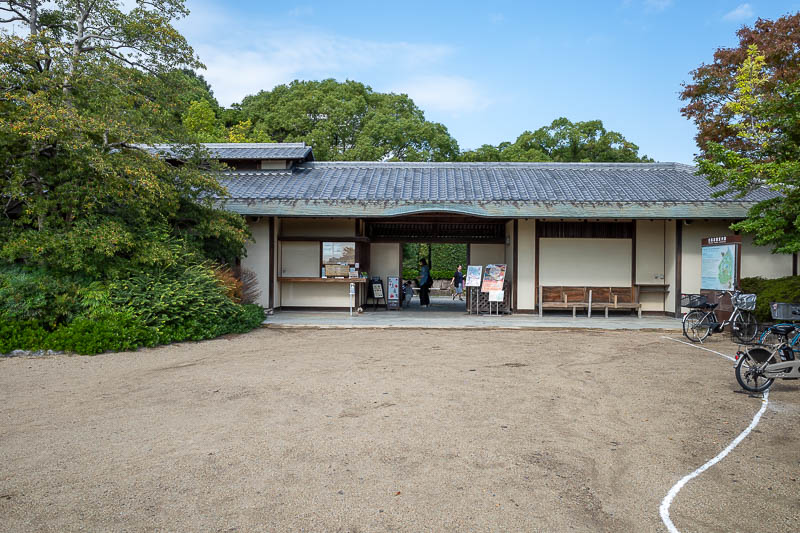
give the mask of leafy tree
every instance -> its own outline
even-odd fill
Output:
[[[217,117],[210,103],[206,100],[197,100],[191,102],[187,111],[183,116],[182,121],[183,125],[188,133],[198,142],[205,143],[222,142],[226,142],[226,134],[225,129],[222,123]]]
[[[186,163],[177,168],[150,154],[140,145],[160,141],[180,142],[184,140],[175,128],[176,102],[187,76],[176,76],[176,68],[201,68],[191,48],[170,23],[187,12],[181,0],[140,0],[135,8],[126,12],[120,2],[64,0],[44,3],[37,0],[0,2],[3,20],[23,23],[28,30],[24,37],[0,33],[0,260],[43,265],[54,270],[82,273],[97,277],[116,275],[128,269],[176,263],[180,249],[188,247],[202,256],[223,259],[242,253],[247,231],[242,218],[213,207],[211,197],[225,194],[208,170],[208,161],[195,149],[187,145],[178,155]]]
[[[734,109],[726,106],[736,87],[738,70],[747,58],[749,46],[755,45],[764,59],[764,71],[765,81],[760,90],[766,100],[780,97],[772,91],[781,83],[790,84],[800,78],[800,12],[774,20],[758,19],[752,27],[743,26],[738,32],[739,45],[732,48],[720,48],[715,51],[713,63],[702,65],[691,72],[692,82],[684,84],[681,98],[688,103],[681,110],[684,116],[694,121],[698,129],[696,138],[698,146],[704,151],[708,142],[720,143],[730,148],[736,148],[742,140],[732,123],[736,122]]]
[[[459,147],[442,124],[426,121],[423,113],[407,95],[377,93],[369,87],[354,81],[339,82],[329,79],[321,81],[297,81],[246,97],[236,108],[240,113],[238,120],[251,120],[255,131],[279,142],[295,142],[304,141],[314,147],[315,157],[319,160],[369,160],[440,161],[456,159]]]
[[[227,142],[236,143],[268,143],[273,142],[265,132],[253,129],[252,121],[249,119],[244,121],[240,121],[227,129]]]
[[[524,162],[549,161],[564,162],[643,162],[652,160],[644,156],[638,156],[638,146],[626,140],[620,133],[606,130],[600,120],[573,123],[564,117],[555,120],[548,126],[540,128],[533,132],[527,131],[521,134],[514,143],[504,142],[497,146],[485,145],[476,150],[461,153],[461,161],[501,161]]]
[[[718,195],[733,193],[742,198],[757,188],[767,188],[778,193],[774,198],[759,203],[751,209],[746,219],[732,225],[732,229],[752,233],[756,244],[772,246],[775,253],[795,253],[800,251],[800,143],[800,79],[792,80],[780,79],[773,84],[765,55],[752,43],[747,49],[747,55],[733,76],[731,91],[718,116],[725,117],[725,131],[735,132],[733,138],[727,135],[723,142],[705,141],[702,155],[697,158],[700,173],[707,177],[711,185],[721,187]]]

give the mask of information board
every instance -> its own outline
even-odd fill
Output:
[[[710,245],[702,247],[701,264],[701,289],[714,290],[734,290],[737,280],[737,267],[738,255],[737,244],[722,244],[720,245]]]
[[[506,264],[491,264],[486,266],[484,273],[483,282],[481,286],[481,292],[502,291],[506,270]]]
[[[387,302],[387,307],[390,309],[399,309],[400,305],[400,290],[399,277],[388,276],[387,281],[387,291],[388,295]]]
[[[465,281],[465,287],[479,287],[481,282],[482,266],[480,265],[468,265],[467,270]]]
[[[372,285],[373,299],[380,299],[384,298],[382,281],[381,283],[381,281],[374,282],[373,280]]]
[[[489,291],[489,302],[503,302],[504,300],[504,291],[502,290],[498,290],[496,291]]]

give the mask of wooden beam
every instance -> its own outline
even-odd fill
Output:
[[[268,302],[269,308],[274,309],[275,261],[276,263],[275,242],[275,217],[269,217],[269,237],[268,242],[269,264],[269,274],[268,289],[269,293],[268,298]]]
[[[682,290],[682,233],[683,221],[679,219],[676,219],[675,239],[676,243],[675,270],[675,316],[679,318],[681,311],[680,302]]]
[[[367,237],[359,236],[287,236],[283,235],[278,237],[278,241],[303,242],[313,242],[317,241],[324,242],[371,242]]]
[[[539,301],[539,308],[540,316],[542,316],[542,307],[541,309],[542,299],[540,294],[539,277],[540,236],[540,225],[539,220],[534,220],[535,228],[535,255],[534,294],[534,301]]]
[[[512,240],[513,250],[513,261],[512,265],[513,271],[512,273],[513,277],[512,281],[513,285],[512,292],[512,300],[511,304],[512,312],[517,310],[518,288],[518,219],[514,219],[513,224],[513,236]]]
[[[637,221],[633,220],[632,225],[632,274],[631,285],[633,288],[636,284],[636,270],[637,256],[636,258],[637,250]]]

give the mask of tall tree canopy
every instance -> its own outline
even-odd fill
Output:
[[[574,123],[563,117],[555,120],[548,126],[540,128],[533,132],[527,131],[521,134],[514,143],[504,142],[497,146],[484,145],[477,149],[461,153],[462,161],[482,162],[503,161],[526,162],[546,161],[565,162],[641,162],[652,161],[646,156],[638,156],[638,146],[626,140],[621,133],[606,130],[601,120]]]
[[[338,82],[332,79],[320,81],[295,81],[288,85],[280,85],[271,90],[245,97],[240,105],[236,106],[240,113],[239,120],[250,120],[257,135],[264,135],[278,142],[305,142],[313,146],[315,157],[320,160],[361,160],[442,161],[456,159],[459,147],[442,124],[427,121],[423,113],[407,95],[375,92],[368,86],[354,81]]]
[[[721,187],[720,194],[734,193],[741,197],[758,188],[768,188],[780,195],[758,204],[748,214],[747,219],[733,225],[732,229],[754,234],[756,244],[771,245],[775,253],[794,253],[800,251],[800,13],[772,21],[759,19],[752,28],[744,27],[738,33],[740,41],[737,48],[716,50],[713,64],[702,66],[692,72],[693,83],[685,85],[682,98],[688,102],[682,112],[698,126],[697,140],[701,151],[697,161],[701,173],[707,176],[711,185]]]
[[[241,218],[214,208],[210,196],[223,193],[200,154],[188,148],[184,152],[186,163],[178,169],[138,147],[143,143],[183,141],[179,120],[186,102],[179,96],[198,91],[198,79],[182,70],[202,67],[187,42],[172,26],[172,21],[188,13],[181,0],[139,0],[136,7],[127,11],[115,0],[60,0],[54,2],[0,1],[0,20],[25,25],[25,36],[0,34],[0,259],[10,262],[39,263],[51,268],[103,276],[126,267],[165,264],[177,258],[175,247],[189,246],[212,257],[229,257],[241,253],[247,233]]]

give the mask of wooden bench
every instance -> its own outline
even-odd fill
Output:
[[[572,308],[574,318],[578,309],[587,309],[589,304],[586,287],[546,287],[542,286],[539,291],[539,316],[543,316],[543,309],[561,309],[566,310]]]
[[[637,311],[638,318],[642,317],[641,305],[639,302],[637,287],[588,287],[590,302],[588,314],[591,316],[591,309],[603,309],[607,319],[609,309],[616,310],[633,310]]]
[[[572,309],[574,318],[578,309],[587,309],[589,318],[593,309],[603,309],[607,318],[609,309],[630,310],[636,310],[641,319],[641,305],[639,301],[637,287],[543,287],[539,291],[539,315],[543,317],[543,309]]]

